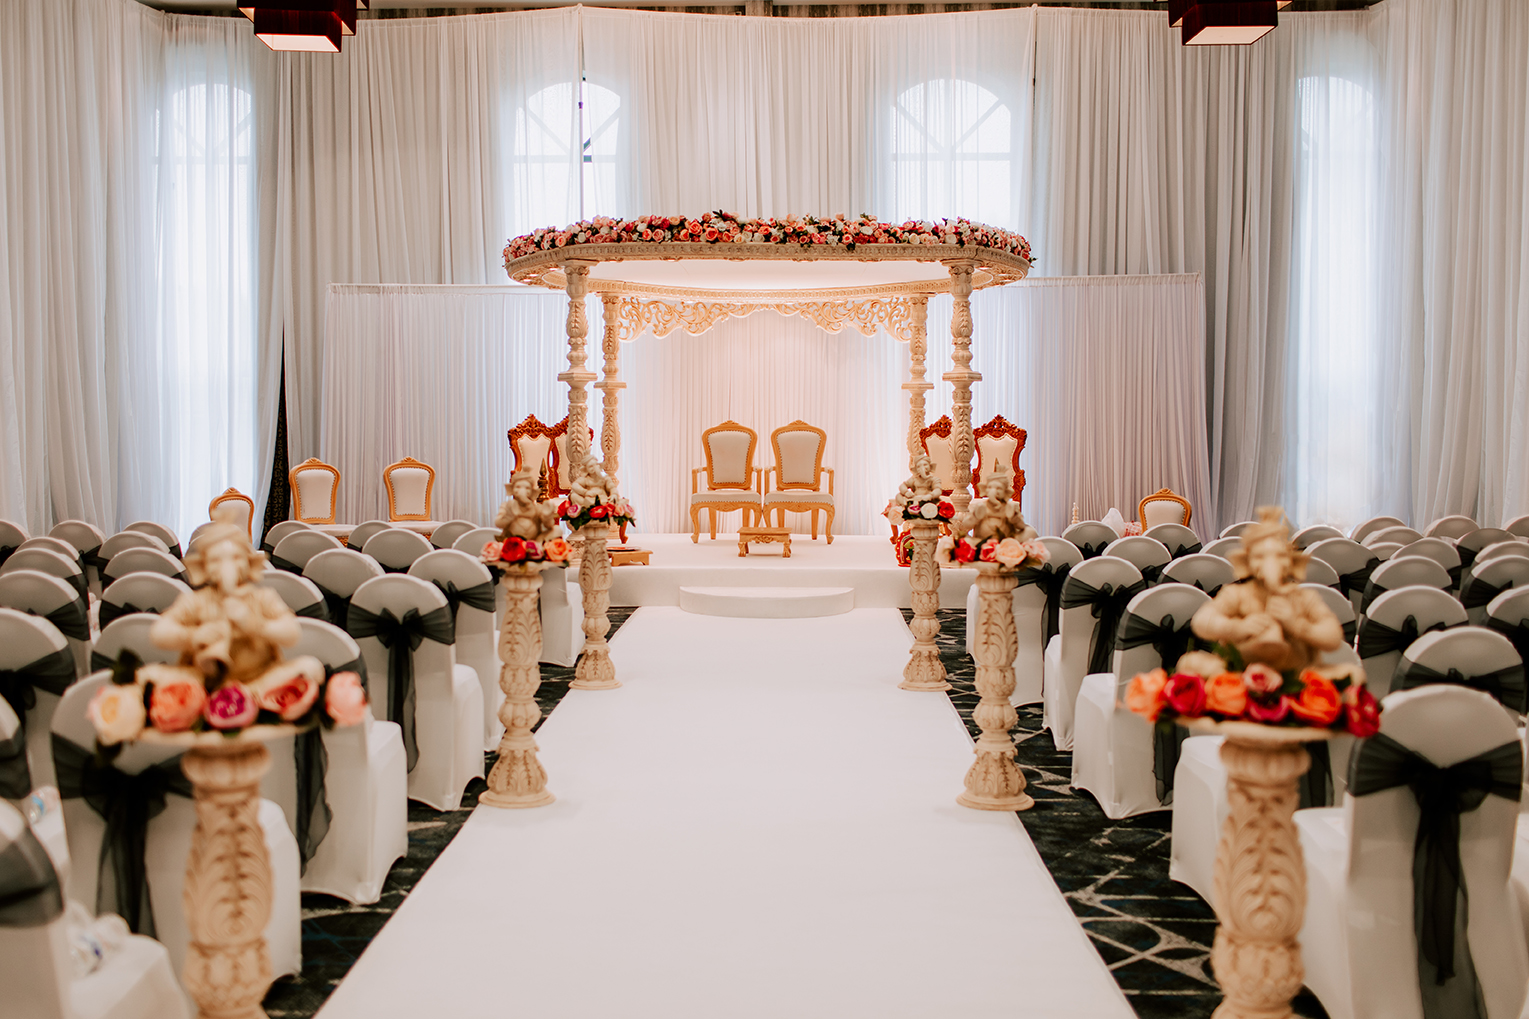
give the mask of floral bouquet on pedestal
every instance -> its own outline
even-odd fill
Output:
[[[937,495],[913,501],[894,500],[893,509],[900,507],[901,520],[912,522],[920,521],[947,524],[955,515],[954,503],[942,496]]]
[[[976,563],[995,563],[1007,569],[1036,568],[1049,562],[1050,554],[1044,543],[1035,539],[1023,540],[1013,537],[993,537],[977,541],[970,537],[957,539],[948,536],[940,539],[936,549],[936,560],[943,567],[967,566]]]
[[[571,550],[569,543],[561,537],[554,537],[541,542],[510,535],[502,540],[496,540],[486,543],[480,554],[480,560],[496,576],[511,568],[539,564],[552,568],[566,568]]]
[[[589,505],[581,505],[572,499],[565,499],[558,508],[559,518],[571,532],[575,532],[580,528],[591,523],[606,523],[614,527],[635,523],[635,513],[630,503],[622,497],[609,503],[598,497]]]

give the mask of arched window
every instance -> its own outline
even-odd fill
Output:
[[[928,219],[961,216],[1012,228],[1015,203],[1011,111],[993,92],[969,80],[937,79],[909,87],[897,97],[892,114],[893,202],[896,218]]]
[[[620,139],[620,98],[615,92],[586,80],[577,89],[571,81],[550,85],[533,94],[514,112],[510,203],[513,234],[612,211],[616,201],[615,169]]]

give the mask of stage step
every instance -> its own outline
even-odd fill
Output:
[[[799,618],[829,616],[850,612],[855,606],[855,591],[849,587],[697,587],[681,586],[679,590],[679,607],[686,612],[716,616],[758,618]]]

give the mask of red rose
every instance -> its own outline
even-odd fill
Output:
[[[525,543],[523,539],[513,536],[504,540],[501,551],[501,560],[507,562],[518,562],[524,560],[526,554]]]
[[[1206,710],[1207,697],[1204,679],[1196,674],[1178,673],[1169,678],[1164,693],[1168,706],[1179,715],[1192,718],[1202,716]]]
[[[559,515],[565,517],[572,515],[572,506],[571,502],[565,499],[560,505],[558,511]]]
[[[990,542],[981,548],[979,559],[983,562],[996,562],[996,543]]]
[[[1290,699],[1284,696],[1280,696],[1270,704],[1265,704],[1250,698],[1246,708],[1246,716],[1251,721],[1268,724],[1276,724],[1284,721],[1290,712],[1291,703]]]
[[[947,501],[941,501],[938,505],[938,516],[942,519],[951,519],[954,515],[954,509],[953,504]]]
[[[710,242],[716,242],[720,236],[718,230],[714,227],[707,227],[704,232],[704,239]]]
[[[600,519],[605,518],[608,514],[608,506],[601,504],[597,504],[589,508],[589,516],[593,519]]]
[[[1349,733],[1359,738],[1368,738],[1376,734],[1380,727],[1380,705],[1364,684],[1353,683],[1343,693],[1345,727]]]
[[[956,544],[954,548],[954,556],[959,562],[970,563],[976,559],[976,549],[963,539],[962,541]]]

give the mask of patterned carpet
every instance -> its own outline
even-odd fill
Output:
[[[1221,997],[1209,967],[1209,949],[1216,925],[1212,911],[1197,895],[1167,878],[1170,818],[1166,812],[1117,821],[1107,820],[1091,797],[1069,790],[1070,754],[1056,751],[1049,734],[1041,730],[1041,709],[1022,707],[1014,738],[1036,807],[1019,816],[1083,927],[1142,1019],[1208,1019]],[[441,813],[411,802],[408,857],[394,865],[379,903],[356,907],[327,895],[303,895],[303,973],[276,981],[264,1002],[271,1019],[309,1019],[464,823],[484,786],[481,781],[471,784],[459,810]],[[978,700],[974,687],[975,665],[964,649],[964,610],[941,611],[940,651],[952,686],[949,696],[975,739],[971,713]],[[538,699],[545,715],[565,696],[574,670],[544,665]],[[1306,1019],[1326,1019],[1326,1014],[1312,996],[1304,992],[1295,1002],[1295,1014]],[[614,607],[610,613],[613,634],[635,609]]]

